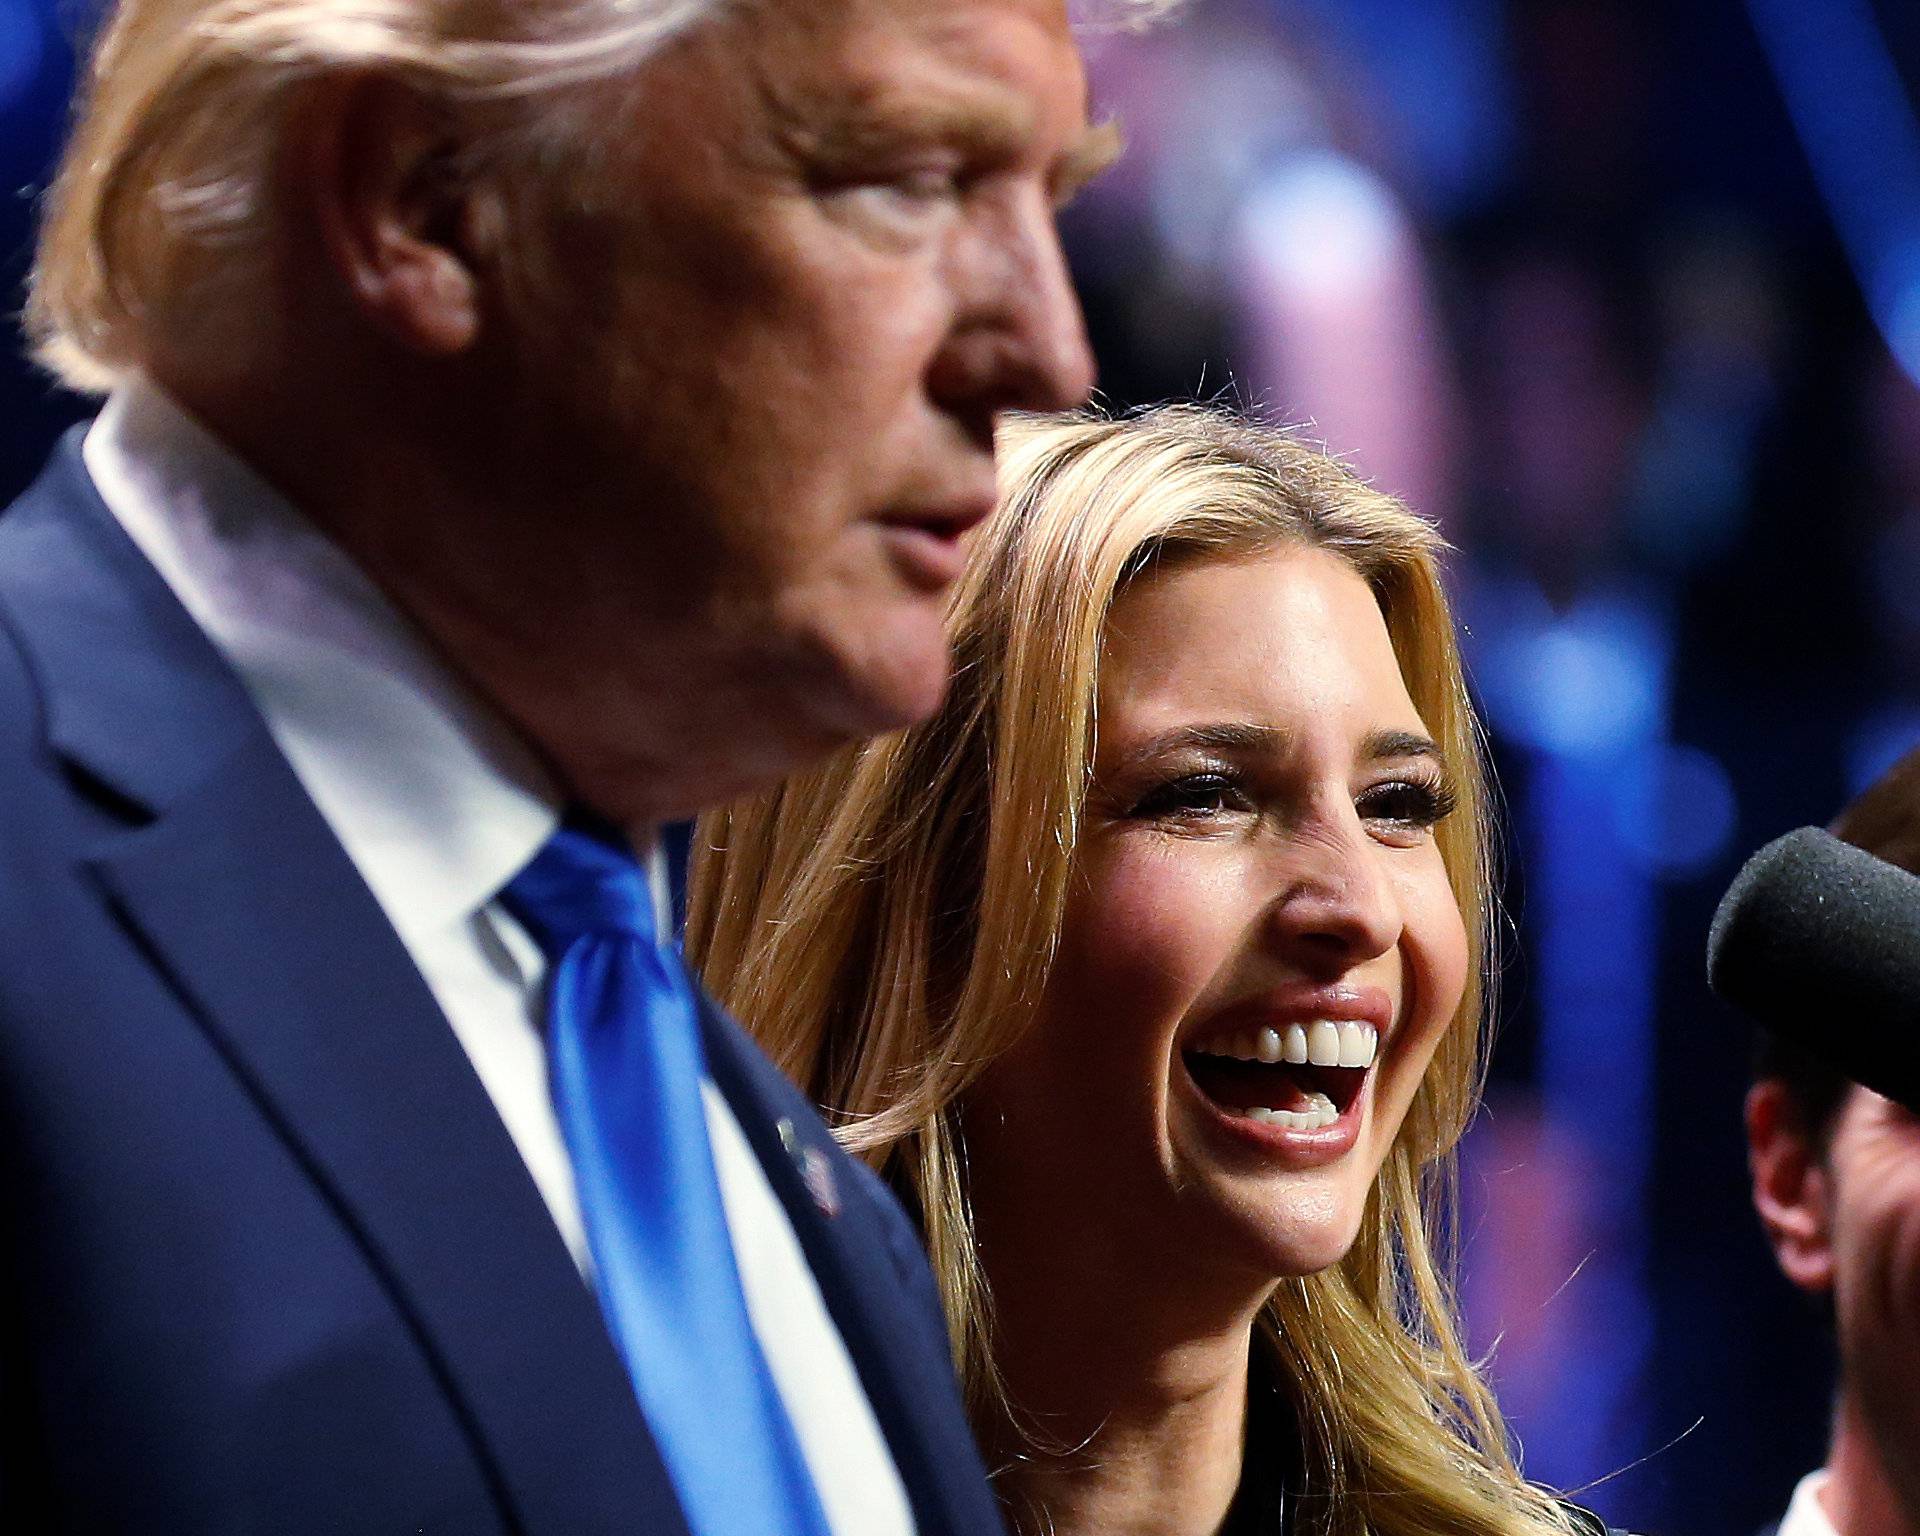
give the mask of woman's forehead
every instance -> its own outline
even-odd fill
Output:
[[[1144,574],[1114,602],[1102,642],[1100,709],[1104,732],[1135,740],[1206,721],[1242,723],[1251,729],[1287,730],[1303,720],[1338,721],[1364,733],[1388,729],[1424,732],[1377,601],[1364,578],[1339,556],[1308,546],[1287,546],[1248,556],[1188,562]]]

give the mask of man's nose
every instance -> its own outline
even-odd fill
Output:
[[[1358,816],[1349,811],[1300,827],[1285,850],[1276,854],[1276,893],[1268,909],[1268,926],[1273,938],[1295,963],[1315,969],[1345,969],[1384,954],[1398,943],[1403,927],[1400,903],[1379,845],[1372,840]]]
[[[1081,311],[1050,207],[1042,203],[1038,210],[1007,218],[990,236],[979,237],[961,262],[955,329],[934,368],[933,390],[951,408],[1022,409],[1039,411],[1066,410],[1084,403],[1094,386],[1096,367]]]
[[[1017,403],[1019,408],[1037,410],[1067,410],[1085,403],[1094,386],[1097,370],[1082,311],[1058,232],[1049,216],[1033,253],[1031,281],[1024,289],[1025,301],[1019,327],[1029,364],[1023,386],[1030,397]]]

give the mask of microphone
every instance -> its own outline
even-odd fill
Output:
[[[1708,980],[1715,993],[1783,1040],[1910,1109],[1920,1111],[1920,878],[1817,829],[1807,826],[1763,846],[1740,870],[1714,915],[1708,942]]]

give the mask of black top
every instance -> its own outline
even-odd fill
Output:
[[[1289,1482],[1298,1490],[1301,1479],[1295,1414],[1282,1386],[1281,1371],[1268,1343],[1256,1335],[1250,1364],[1248,1405],[1241,1482],[1217,1536],[1287,1536],[1295,1524],[1287,1495]],[[1582,1507],[1562,1501],[1580,1536],[1627,1536]]]
[[[1294,1412],[1281,1384],[1281,1372],[1266,1341],[1256,1336],[1250,1365],[1249,1389],[1241,1481],[1218,1536],[1283,1536],[1288,1527],[1285,1490],[1289,1481],[1297,1481],[1298,1449]]]

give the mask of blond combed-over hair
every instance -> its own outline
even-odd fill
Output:
[[[322,77],[377,76],[403,83],[429,104],[467,112],[461,170],[510,176],[525,196],[606,199],[603,170],[621,113],[609,110],[605,90],[690,26],[748,0],[117,0],[94,45],[71,135],[44,202],[24,318],[33,353],[62,382],[81,391],[104,392],[136,365],[160,328],[212,355],[233,356],[263,335],[261,295],[275,229],[274,184],[303,88]],[[509,252],[520,285],[534,293],[566,280],[557,253],[546,251],[537,213],[517,222]],[[1134,28],[1176,8],[1180,0],[1094,0],[1076,9],[1087,24]]]
[[[1437,559],[1444,545],[1433,527],[1296,437],[1210,408],[1168,405],[1122,421],[1088,415],[1009,418],[1001,433],[1001,507],[979,531],[949,612],[956,677],[939,713],[911,730],[855,747],[773,791],[702,818],[697,833],[686,950],[711,989],[827,1111],[843,1141],[877,1168],[920,1215],[946,1305],[955,1358],[976,1424],[988,1445],[1019,1444],[1019,1416],[993,1363],[991,1299],[972,1244],[959,1109],[965,1091],[1033,1018],[1062,929],[1095,747],[1098,670],[1107,612],[1128,583],[1169,564],[1311,545],[1348,562],[1379,601],[1409,693],[1458,781],[1458,809],[1434,833],[1471,939],[1470,982],[1379,1173],[1356,1245],[1330,1270],[1281,1282],[1263,1317],[1299,1427],[1303,1528],[1336,1536],[1566,1531],[1561,1507],[1519,1476],[1495,1402],[1463,1348],[1436,1233],[1451,1232],[1455,1147],[1477,1103],[1484,1065],[1483,1011],[1494,920],[1487,780]]]
[[[26,310],[27,331],[40,361],[72,388],[103,391],[138,362],[150,325],[162,322],[180,333],[234,340],[258,323],[258,292],[273,233],[273,186],[288,124],[306,84],[325,76],[378,75],[403,83],[434,104],[486,112],[470,160],[519,158],[529,175],[578,175],[598,141],[585,88],[628,72],[668,39],[730,0],[119,0],[94,46],[73,130],[45,202]]]

